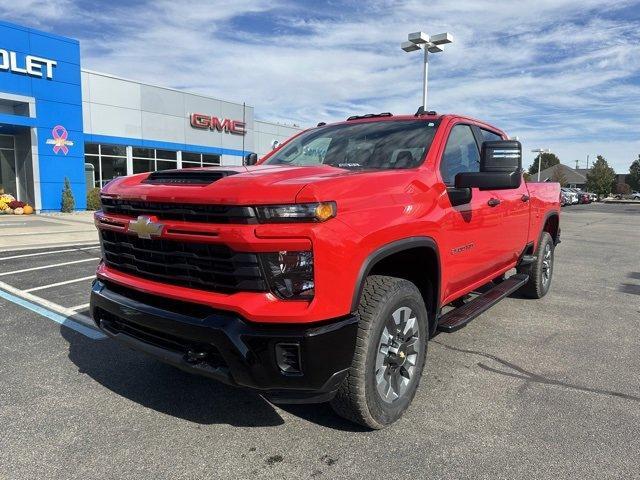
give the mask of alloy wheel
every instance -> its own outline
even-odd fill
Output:
[[[393,312],[384,325],[377,350],[375,366],[375,377],[377,390],[383,401],[390,403],[404,395],[408,388],[411,381],[414,376],[421,347],[418,320],[414,312],[408,307],[400,307]]]

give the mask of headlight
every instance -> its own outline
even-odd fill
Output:
[[[310,300],[314,295],[314,282],[313,253],[310,251],[281,251],[272,253],[265,253],[260,256],[262,260],[268,283],[272,292],[282,299],[288,299],[292,300],[299,299]]]
[[[309,222],[323,222],[335,216],[337,212],[337,207],[335,202],[320,202],[316,203],[308,203],[283,205],[261,206],[255,207],[257,212],[258,218],[261,223]]]

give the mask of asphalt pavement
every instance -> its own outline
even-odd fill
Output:
[[[562,243],[557,249],[552,291],[542,300],[527,300],[512,295],[455,334],[440,334],[430,342],[425,376],[412,407],[398,423],[383,431],[368,432],[336,417],[327,405],[275,407],[254,393],[193,376],[121,346],[92,329],[86,307],[91,280],[100,252],[95,244],[0,253],[0,479],[200,478],[363,478],[480,478],[485,479],[640,478],[640,205],[606,205],[595,204],[567,207],[561,212]]]

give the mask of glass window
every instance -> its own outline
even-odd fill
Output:
[[[97,155],[99,152],[99,145],[94,143],[85,143],[85,154],[93,154]]]
[[[16,169],[15,154],[14,150],[4,149],[0,149],[0,192],[9,194],[18,197],[16,177]]]
[[[133,147],[132,152],[133,157],[146,158],[151,158],[151,159],[155,158],[154,151],[154,149],[144,148],[134,148]]]
[[[156,167],[157,170],[161,170],[176,169],[177,167],[177,162],[174,161],[158,160],[156,162],[157,166]]]
[[[155,161],[152,159],[141,159],[135,158],[132,160],[133,166],[133,174],[141,173],[150,172],[155,170]]]
[[[114,145],[101,145],[101,153],[102,155],[126,157],[126,146]]]
[[[183,160],[182,164],[182,168],[200,168],[201,166],[202,165],[198,162],[184,162]]]
[[[85,155],[85,163],[88,163],[94,166],[94,187],[99,187],[100,185],[100,176],[99,157],[97,156],[89,155]]]
[[[453,185],[456,173],[469,172],[479,172],[480,157],[476,141],[471,129],[468,125],[455,125],[451,131],[442,158],[440,166],[441,177],[446,185]]]
[[[117,177],[126,175],[126,158],[122,158],[106,156],[102,156],[101,159],[101,181],[103,186],[109,181]]]
[[[501,136],[493,132],[484,129],[480,129],[483,141],[498,141],[503,140]]]
[[[404,120],[400,121],[377,121],[362,123],[350,123],[316,128],[301,134],[268,159],[265,164],[306,165],[329,165],[340,168],[351,169],[379,169],[412,168],[420,165],[433,139],[438,123],[424,120]]]
[[[200,163],[201,159],[201,154],[197,153],[185,152],[182,153],[182,159],[184,163],[184,161],[191,162],[195,162]]]
[[[5,149],[14,149],[14,137],[9,135],[0,135],[0,148]]]
[[[220,155],[204,154],[203,153],[202,158],[203,163],[219,165],[220,163],[220,159],[221,159]]]
[[[176,160],[177,158],[177,152],[175,151],[161,150],[156,150],[156,158],[159,159]]]

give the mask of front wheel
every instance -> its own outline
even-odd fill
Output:
[[[400,278],[372,275],[366,280],[358,310],[359,324],[354,359],[347,375],[331,404],[337,414],[354,422],[373,429],[381,429],[398,420],[409,406],[416,392],[425,362],[428,336],[428,319],[427,308],[420,292],[413,283]]]
[[[524,267],[518,267],[518,273],[525,273],[529,275],[529,281],[519,290],[523,295],[529,298],[539,299],[546,295],[549,290],[552,278],[554,262],[554,243],[551,235],[547,232],[543,232],[540,242],[536,251],[536,258],[535,262]]]

